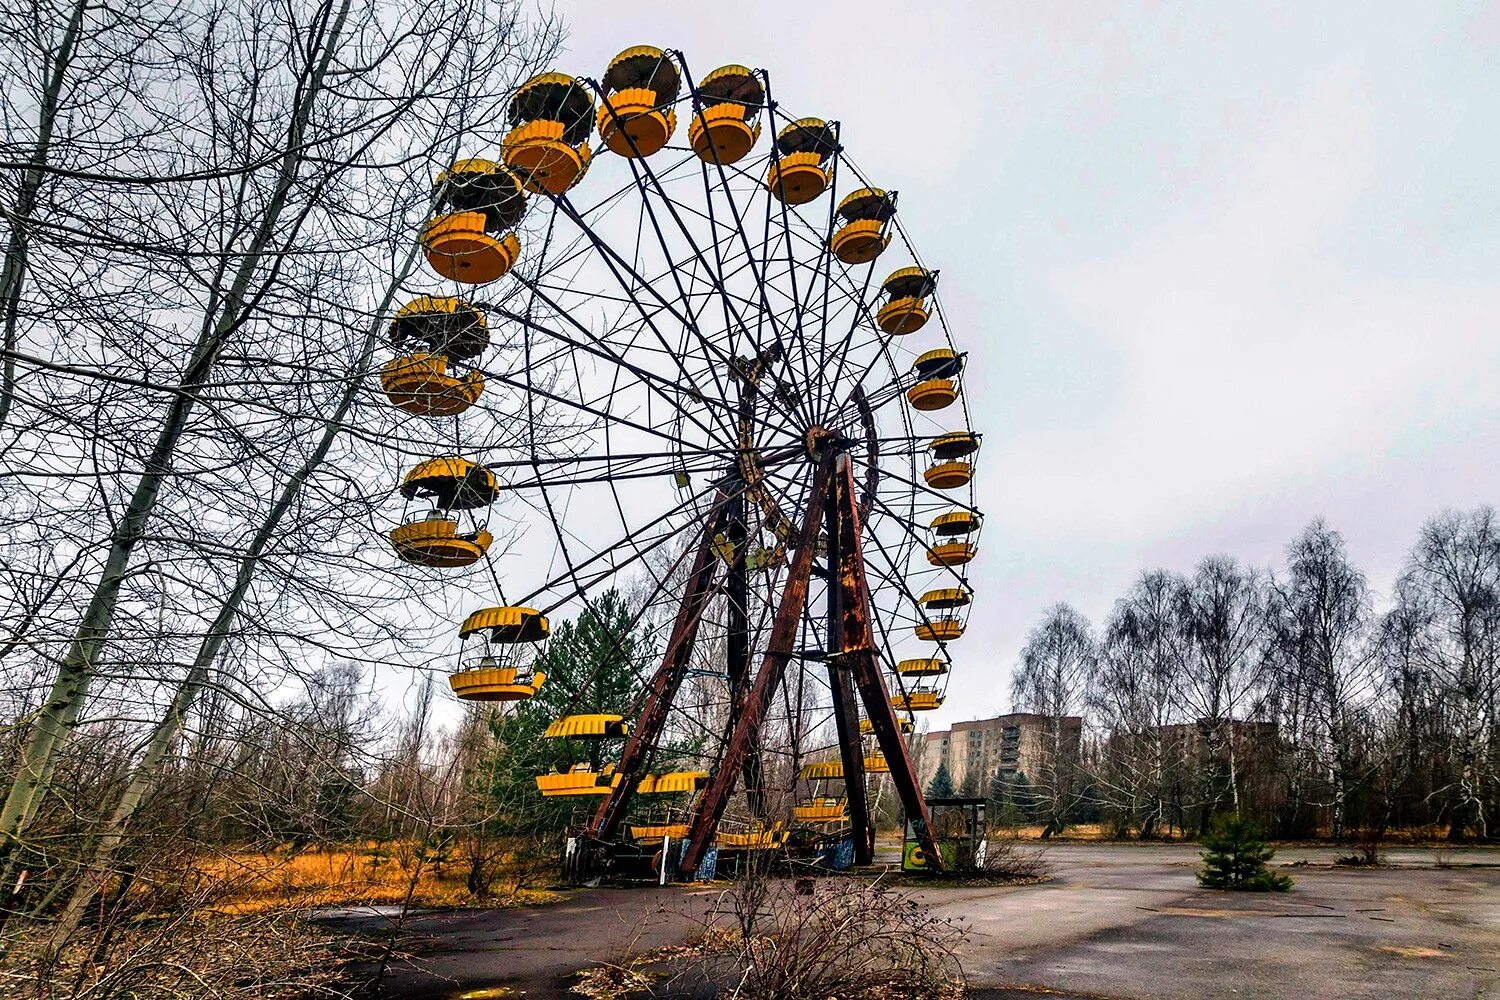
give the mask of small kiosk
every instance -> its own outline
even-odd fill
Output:
[[[983,866],[986,840],[985,799],[981,797],[943,797],[926,799],[934,838],[941,853],[943,871],[973,870]],[[920,845],[909,819],[906,826],[902,866],[903,871],[923,871],[929,868],[926,853]]]

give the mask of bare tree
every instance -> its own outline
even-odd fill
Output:
[[[1172,782],[1179,772],[1181,741],[1169,739],[1169,727],[1173,720],[1173,697],[1185,656],[1185,637],[1181,619],[1183,580],[1165,570],[1143,572],[1126,596],[1117,601],[1105,626],[1098,665],[1089,688],[1089,707],[1104,739],[1095,780],[1104,802],[1115,807],[1127,828],[1133,825],[1144,839],[1153,835],[1167,822]]]
[[[1032,776],[1040,808],[1047,816],[1043,838],[1062,831],[1076,795],[1079,730],[1069,724],[1069,718],[1082,715],[1087,689],[1098,660],[1096,643],[1089,622],[1068,604],[1060,603],[1047,609],[1040,624],[1031,631],[1021,652],[1019,665],[1013,679],[1011,696],[1015,710],[1046,715],[1049,730],[1039,774]]]
[[[436,577],[370,554],[369,540],[386,527],[382,508],[402,464],[452,446],[450,432],[392,413],[373,384],[376,347],[418,259],[415,235],[431,208],[431,166],[497,143],[507,93],[549,57],[558,36],[551,21],[525,25],[519,4],[470,1],[402,10],[375,0],[336,0],[300,9],[210,0],[194,7],[144,4],[119,11],[80,6],[54,70],[104,65],[97,88],[132,82],[113,103],[95,101],[79,135],[59,131],[2,168],[19,171],[7,208],[6,461],[0,567],[18,585],[0,601],[9,721],[19,720],[3,756],[13,776],[0,816],[0,858],[31,848],[46,856],[49,885],[37,909],[65,900],[53,945],[62,945],[119,867],[112,861],[153,794],[182,773],[173,752],[197,770],[227,712],[246,720],[281,717],[280,691],[319,676],[321,665],[355,647],[400,663],[414,630],[431,632],[419,610]],[[117,726],[115,766],[79,798],[59,803],[68,838],[27,840],[79,725]],[[517,400],[496,388],[475,412],[480,433],[512,417]],[[85,142],[117,141],[134,155],[96,155],[92,172],[73,169]],[[73,123],[81,98],[55,86],[69,112],[37,111]],[[352,770],[338,780],[362,797],[364,780]],[[244,754],[212,766],[248,767]],[[27,190],[43,193],[18,215]],[[11,153],[27,135],[4,135]],[[49,253],[26,256],[42,237]],[[371,580],[350,588],[351,572]]]
[[[1344,837],[1348,802],[1352,789],[1362,783],[1370,765],[1361,758],[1376,685],[1373,664],[1375,649],[1370,640],[1372,610],[1365,577],[1349,563],[1341,536],[1317,519],[1288,546],[1286,578],[1271,581],[1268,617],[1271,633],[1272,698],[1277,705],[1281,739],[1290,745],[1296,758],[1290,762],[1294,802],[1316,800],[1304,779],[1309,772],[1326,785],[1332,837]]]
[[[33,816],[61,747],[89,702],[127,583],[142,572],[135,560],[149,538],[193,538],[192,504],[205,501],[219,505],[231,524],[249,508],[235,492],[195,493],[188,470],[213,471],[217,462],[267,462],[274,479],[281,459],[302,449],[302,424],[287,419],[286,405],[317,408],[324,400],[305,387],[324,372],[282,368],[304,347],[322,358],[348,354],[333,332],[354,332],[368,343],[368,315],[343,303],[353,323],[329,324],[322,288],[344,282],[347,291],[365,288],[372,275],[357,272],[381,257],[394,238],[409,251],[409,236],[428,200],[426,164],[452,150],[454,136],[472,114],[447,118],[455,99],[471,99],[476,65],[468,57],[514,25],[514,11],[469,4],[419,11],[419,23],[391,22],[381,7],[344,1],[321,4],[308,19],[261,5],[216,6],[172,36],[183,77],[157,97],[156,113],[203,114],[205,142],[161,154],[200,167],[171,183],[121,179],[135,199],[119,215],[137,220],[172,187],[185,187],[173,230],[152,239],[122,271],[150,274],[159,287],[182,293],[176,314],[193,322],[178,370],[151,383],[163,403],[149,444],[139,456],[140,475],[106,514],[109,523],[91,592],[56,665],[56,673],[31,730],[0,816],[0,850],[9,853]],[[239,373],[268,363],[287,380],[246,386]],[[106,231],[95,239],[126,254],[132,242]],[[183,273],[175,263],[185,250],[208,262]],[[107,383],[106,373],[69,367],[73,373]],[[156,584],[195,588],[198,582],[181,577]],[[49,359],[26,357],[21,361],[46,371]],[[330,424],[326,409],[315,417],[322,427]],[[205,229],[204,222],[216,216],[224,225]],[[146,416],[136,407],[133,428]]]
[[[1181,614],[1187,646],[1175,699],[1179,713],[1197,729],[1193,761],[1201,776],[1199,829],[1204,829],[1226,795],[1237,810],[1240,805],[1236,723],[1257,710],[1264,670],[1266,588],[1264,575],[1224,555],[1203,559],[1181,592]]]
[[[1452,769],[1446,780],[1450,835],[1456,839],[1471,831],[1487,837],[1496,796],[1495,775],[1500,762],[1500,720],[1497,715],[1500,686],[1500,526],[1493,508],[1482,507],[1468,513],[1445,512],[1426,522],[1401,581],[1430,613],[1428,653],[1445,747],[1441,747]]]
[[[1387,820],[1396,825],[1415,825],[1424,813],[1432,792],[1431,750],[1442,744],[1433,730],[1439,717],[1433,671],[1432,614],[1424,593],[1407,580],[1398,581],[1391,607],[1380,617],[1375,641],[1377,664],[1384,696],[1376,704],[1385,711],[1380,721],[1384,760],[1382,796]]]

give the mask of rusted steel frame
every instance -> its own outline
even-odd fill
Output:
[[[918,778],[875,656],[874,637],[870,622],[870,598],[860,533],[860,512],[854,499],[855,491],[852,463],[847,455],[840,455],[835,475],[838,481],[834,508],[828,512],[830,523],[837,522],[842,541],[837,569],[837,584],[843,592],[843,641],[848,652],[844,658],[850,667],[880,748],[887,761],[907,819],[911,824],[932,869],[940,871],[942,864]]]
[[[616,770],[621,779],[599,806],[591,824],[594,836],[606,840],[613,839],[636,786],[636,776],[664,729],[672,703],[687,672],[703,612],[711,592],[718,562],[715,557],[714,538],[723,528],[729,503],[726,487],[721,487],[710,510],[689,577],[689,585],[678,610],[661,663],[651,680],[644,705],[624,746]]]
[[[814,555],[824,512],[828,483],[832,476],[832,458],[821,460],[809,496],[809,503],[759,670],[742,703],[737,706],[738,721],[726,744],[725,752],[700,798],[689,831],[681,868],[684,872],[696,871],[715,833],[761,725],[772,696],[782,680],[787,663],[793,655],[801,617],[805,607]]]
[[[725,732],[726,740],[737,721],[737,707],[743,700],[750,681],[750,645],[748,603],[749,592],[747,567],[748,533],[745,517],[745,501],[743,495],[738,495],[729,503],[725,533],[734,557],[727,567],[726,588],[726,667],[730,700],[730,709]],[[748,803],[753,814],[764,819],[765,807],[761,773],[758,733],[747,755],[743,776]]]
[[[856,864],[870,864],[873,858],[873,830],[870,820],[864,769],[863,746],[858,726],[858,705],[849,654],[849,635],[845,628],[847,587],[840,576],[847,563],[844,554],[848,541],[841,518],[835,514],[846,503],[842,494],[843,479],[836,473],[828,484],[829,500],[826,519],[828,543],[827,548],[830,572],[827,593],[828,616],[826,641],[827,667],[841,757],[847,809],[854,838],[854,860]],[[841,456],[840,464],[848,460]]]

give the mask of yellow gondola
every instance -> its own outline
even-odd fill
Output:
[[[620,715],[606,714],[581,714],[565,716],[552,722],[543,733],[543,738],[554,739],[577,739],[584,740],[622,738],[628,735],[629,727]]]
[[[935,710],[941,706],[944,700],[944,695],[936,689],[927,689],[919,688],[893,696],[893,704],[899,709],[915,712]]]
[[[971,482],[973,467],[968,457],[979,449],[979,437],[971,432],[964,431],[945,434],[933,439],[929,445],[930,465],[924,472],[924,479],[932,488],[947,490],[961,487]]]
[[[882,284],[882,290],[888,297],[886,302],[877,312],[876,321],[881,330],[889,334],[904,335],[916,332],[929,320],[925,299],[935,291],[938,271],[930,272],[918,265],[893,271]]]
[[[950,641],[958,638],[963,634],[966,622],[963,610],[972,603],[972,594],[963,586],[926,591],[917,601],[924,610],[939,613],[930,614],[915,626],[915,635],[923,641]]]
[[[886,224],[896,211],[894,195],[878,188],[862,188],[847,195],[839,204],[835,212],[845,221],[829,238],[829,247],[834,256],[846,264],[863,264],[874,260],[888,245],[890,237],[885,231]]]
[[[812,762],[801,767],[800,777],[805,780],[818,780],[841,779],[845,776],[842,760]],[[884,756],[879,754],[864,757],[865,772],[869,774],[876,773],[889,773],[889,765]]]
[[[669,837],[675,841],[686,839],[690,827],[685,823],[660,824],[630,825],[629,830],[631,838],[642,845],[658,844],[665,838]]]
[[[460,532],[458,520],[438,510],[431,510],[413,516],[390,531],[388,536],[399,557],[404,561],[419,565],[442,568],[456,568],[472,565],[484,556],[493,541],[492,535],[482,527],[469,532]]]
[[[776,849],[784,845],[789,835],[779,821],[768,828],[753,827],[744,833],[720,832],[715,836],[715,846],[725,851],[740,850],[754,851]]]
[[[461,376],[449,374],[449,361],[445,356],[417,353],[392,359],[383,366],[380,376],[381,387],[394,407],[419,416],[438,417],[454,416],[469,408],[482,394],[485,383],[483,376],[473,370]]]
[[[623,775],[614,774],[614,764],[607,765],[601,772],[594,772],[587,762],[578,762],[562,774],[546,774],[536,778],[537,786],[544,796],[595,795],[606,794],[621,783]],[[595,741],[625,737],[629,730],[621,715],[597,713],[564,716],[552,722],[543,733],[545,739]],[[584,784],[584,777],[588,775],[594,775],[596,779],[592,785]]]
[[[443,211],[425,225],[421,240],[430,266],[442,277],[469,284],[481,284],[494,281],[509,271],[520,257],[520,238],[512,231],[524,215],[527,198],[520,179],[504,164],[473,158],[457,161],[436,178]]]
[[[677,98],[680,86],[680,75],[676,65],[664,51],[654,46],[635,46],[622,52],[612,60],[603,77],[605,95],[597,114],[598,129],[602,140],[611,151],[628,158],[650,156],[665,146],[675,131],[676,117],[671,105]]]
[[[498,494],[498,484],[490,470],[459,457],[445,457],[424,461],[408,472],[399,490],[407,500],[421,499],[430,503],[430,509],[410,516],[387,534],[399,558],[412,564],[448,568],[470,566],[484,556],[493,539],[483,525],[476,524],[471,531],[462,531],[454,511],[473,510],[490,504]]]
[[[859,731],[862,736],[868,736],[873,735],[875,731],[874,726],[871,720],[867,718],[861,718],[859,724]],[[911,734],[914,730],[914,723],[908,718],[898,718],[897,722],[899,731],[904,734]]]
[[[533,77],[518,90],[509,103],[508,113],[512,128],[502,142],[504,162],[521,180],[526,189],[535,193],[563,194],[584,176],[592,159],[592,152],[587,141],[594,127],[594,101],[585,84],[566,74],[548,71]]]
[[[545,680],[546,673],[523,668],[500,666],[492,657],[485,657],[472,666],[451,674],[449,680],[451,688],[460,699],[480,701],[514,701],[527,700],[535,696]]]
[[[532,662],[522,663],[528,648],[546,639],[550,631],[548,620],[537,609],[508,606],[481,609],[468,616],[460,627],[460,638],[466,641],[477,635],[483,640],[483,656],[450,675],[450,685],[457,696],[465,700],[496,701],[525,700],[535,696],[545,681],[545,672],[534,669]]]
[[[655,775],[647,774],[637,784],[636,793],[646,795],[684,794],[698,791],[706,783],[708,776],[707,771],[677,771]]]
[[[925,641],[932,641],[943,642],[956,640],[964,634],[965,624],[963,620],[951,617],[941,617],[918,623],[914,628],[914,633],[918,639]]]
[[[951,587],[949,588],[940,588],[927,591],[918,599],[918,603],[929,609],[950,610],[965,607],[972,603],[972,593],[965,587]]]
[[[389,326],[389,339],[392,346],[402,351],[420,350],[454,360],[467,360],[480,354],[489,345],[490,337],[487,320],[484,313],[470,302],[456,297],[421,295],[407,302],[397,311]]]
[[[960,392],[958,377],[962,370],[963,357],[947,347],[927,351],[916,359],[912,369],[919,380],[907,391],[907,400],[913,408],[922,411],[932,411],[945,408],[957,400]]]
[[[793,818],[800,823],[825,823],[846,822],[848,818],[846,799],[830,796],[814,796],[793,807]]]
[[[707,771],[675,771],[658,775],[646,774],[636,784],[636,794],[648,796],[677,796],[695,793],[708,781]],[[658,843],[666,836],[679,841],[687,836],[688,824],[677,822],[673,817],[675,808],[667,808],[664,819],[659,813],[657,820],[630,828],[632,838],[643,844]]]
[[[696,93],[702,109],[694,115],[689,127],[689,142],[695,153],[707,163],[732,164],[743,158],[754,146],[760,135],[758,116],[764,101],[764,88],[759,78],[748,67],[730,64],[712,71],[699,82]]]
[[[932,521],[929,527],[931,538],[927,551],[928,564],[938,567],[954,567],[967,564],[977,556],[977,545],[972,539],[979,529],[982,519],[977,512],[967,511],[955,511],[939,515]]]
[[[805,780],[813,780],[839,778],[843,777],[843,769],[842,762],[837,760],[830,761],[818,761],[804,764],[800,770],[800,777]]]
[[[426,499],[445,510],[472,509],[489,505],[499,494],[498,482],[490,470],[460,457],[443,457],[426,460],[409,471],[403,479],[399,492],[407,499]]]
[[[535,780],[536,786],[544,797],[596,796],[606,795],[621,782],[623,776],[615,773],[613,764],[606,765],[602,770],[596,771],[589,763],[576,764],[564,772],[553,772],[537,776]]]
[[[550,624],[547,618],[535,609],[516,606],[503,606],[482,609],[471,613],[464,621],[460,628],[460,637],[467,638],[475,634],[488,633],[489,641],[505,643],[535,643],[546,639],[550,633]]]
[[[896,672],[903,676],[940,676],[949,673],[949,663],[945,658],[937,657],[919,658],[904,659],[897,664]]]
[[[766,180],[767,187],[776,198],[789,205],[799,205],[812,201],[826,191],[832,180],[832,170],[824,165],[838,148],[836,129],[822,119],[804,118],[791,123],[778,133],[775,144],[778,154],[770,166]]]
[[[391,360],[381,369],[380,384],[393,405],[405,411],[423,416],[452,416],[468,408],[478,399],[484,388],[484,378],[473,370],[463,375],[450,374],[451,363],[479,355],[490,341],[485,315],[469,303],[457,298],[421,295],[403,306],[390,323],[390,341],[397,349],[411,352]]]

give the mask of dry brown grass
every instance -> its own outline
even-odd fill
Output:
[[[342,1000],[348,995],[341,981],[343,963],[363,956],[361,947],[280,913],[237,917],[196,910],[165,917],[135,921],[114,929],[101,952],[93,939],[80,940],[55,957],[46,953],[50,929],[45,923],[22,929],[8,940],[11,950],[0,965],[0,996],[17,1000],[57,1000],[62,997],[101,1000]]]
[[[1050,841],[1077,842],[1111,841],[1115,839],[1104,824],[1093,823],[1089,824],[1068,824],[1061,833],[1052,835]],[[1006,834],[1020,840],[1043,840],[1042,834],[1045,828],[1042,824],[1020,826],[1004,830]]]
[[[1055,842],[1090,841],[1108,842],[1116,840],[1106,825],[1098,823],[1085,824],[1069,824],[1062,833],[1049,838]],[[1043,824],[1034,824],[1014,827],[991,826],[989,836],[1023,840],[1042,840]],[[888,844],[901,844],[905,834],[898,829],[877,832],[877,843]]]
[[[485,896],[475,895],[468,886],[469,863],[461,852],[440,858],[422,857],[410,845],[368,842],[331,849],[298,849],[290,847],[264,852],[232,852],[204,858],[197,865],[200,875],[224,887],[216,910],[234,914],[251,914],[285,909],[356,905],[399,905],[409,901],[413,907],[440,908],[482,905],[523,905],[559,899],[557,894],[524,885],[520,876],[500,877]]]

